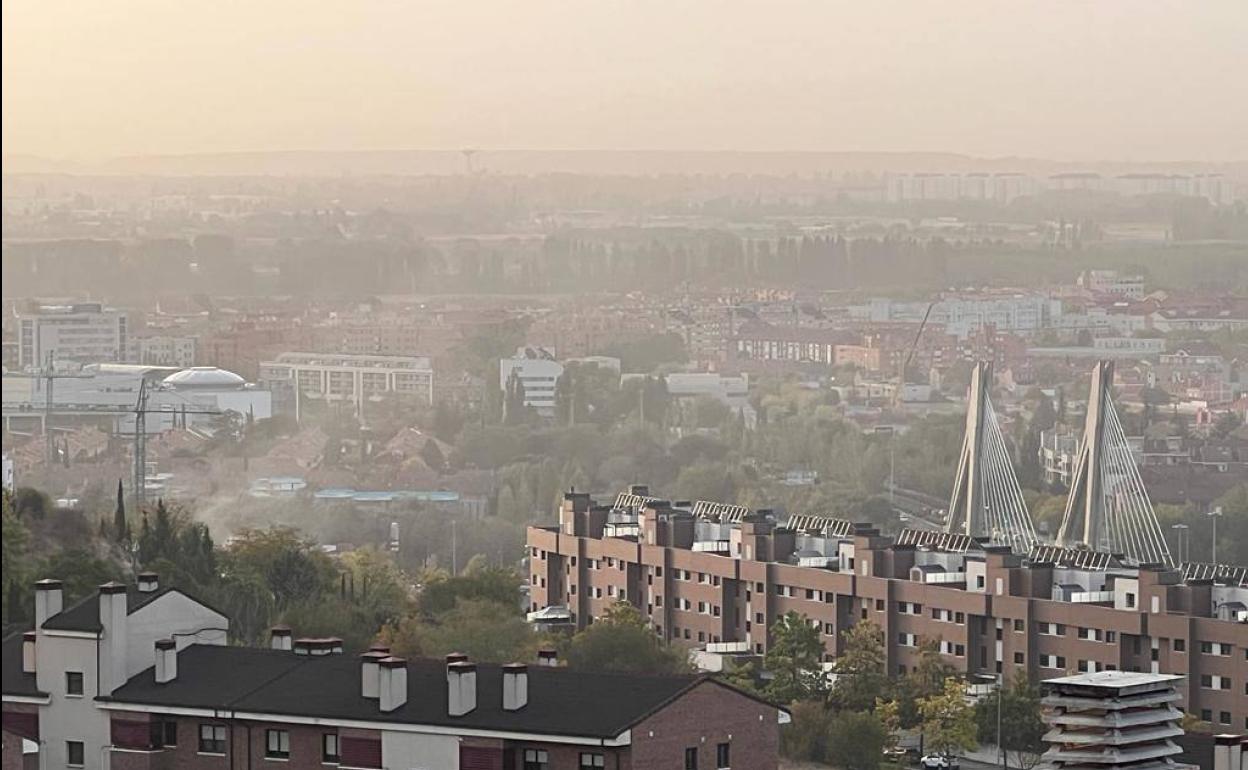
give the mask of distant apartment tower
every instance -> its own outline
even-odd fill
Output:
[[[154,366],[174,366],[182,368],[189,368],[195,366],[196,346],[196,339],[192,337],[161,335],[136,338],[137,358],[139,364]]]
[[[514,357],[500,360],[499,373],[499,387],[505,390],[514,371],[524,389],[524,404],[535,409],[541,414],[548,417],[554,413],[556,384],[564,369],[563,365],[555,359],[553,349],[530,347],[520,347]]]
[[[368,399],[388,394],[411,397],[429,404],[433,402],[434,374],[429,357],[350,355],[290,352],[281,354],[275,360],[260,362],[260,381],[273,392],[275,413],[300,415],[302,399],[308,398],[341,403],[352,403],[359,414]]]
[[[112,363],[125,361],[130,346],[127,314],[96,303],[81,303],[72,305],[40,306],[32,312],[20,315],[18,321],[19,366],[25,368],[42,366],[50,351],[57,362],[90,363]]]

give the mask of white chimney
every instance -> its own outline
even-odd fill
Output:
[[[176,644],[173,639],[166,638],[155,641],[155,681],[159,684],[169,683],[177,678],[177,655]]]
[[[109,695],[126,682],[127,631],[127,590],[124,584],[113,581],[100,586],[98,595],[99,621],[102,628],[99,669],[100,684],[99,689],[101,695]]]
[[[23,633],[23,673],[33,674],[36,673],[36,648],[37,632],[33,631]]]
[[[528,678],[527,665],[520,663],[511,663],[503,666],[502,670],[503,682],[503,708],[507,711],[516,711],[526,706],[528,701]]]
[[[158,573],[146,571],[138,573],[137,580],[137,585],[139,592],[146,593],[152,593],[157,591],[159,587]]]
[[[47,619],[60,613],[63,607],[63,591],[61,581],[53,579],[43,579],[35,583],[35,625],[36,629],[40,628]]]
[[[361,655],[362,683],[362,696],[366,698],[379,698],[380,684],[380,661],[388,657],[388,652],[370,651]]]
[[[551,647],[543,647],[538,650],[537,654],[539,666],[545,666],[554,667],[558,666],[557,651]]]
[[[448,683],[448,712],[450,716],[463,716],[475,710],[477,698],[476,685],[476,664],[465,661],[459,661],[450,664],[447,669]]]
[[[270,648],[276,650],[286,650],[288,651],[292,649],[293,633],[290,627],[282,625],[277,625],[270,628]]]
[[[408,693],[406,661],[402,658],[388,657],[379,661],[379,707],[382,712],[391,712],[405,705]]]

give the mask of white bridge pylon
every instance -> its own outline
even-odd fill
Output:
[[[1056,544],[1065,547],[1082,546],[1097,551],[1119,554],[1136,563],[1173,565],[1172,557],[1136,464],[1111,396],[1114,371],[1112,361],[1100,361],[1093,372],[1084,431],[1072,477],[1072,483]]]
[[[1027,553],[1039,542],[1011,461],[1010,453],[988,394],[992,378],[992,363],[979,362],[972,373],[964,439],[949,508],[947,532],[989,539],[990,544],[1010,546],[1016,552]]]

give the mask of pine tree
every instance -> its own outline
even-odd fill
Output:
[[[122,543],[128,543],[130,539],[130,535],[127,522],[124,501],[124,488],[120,478],[117,487],[117,496],[113,527],[113,534],[117,542]]]

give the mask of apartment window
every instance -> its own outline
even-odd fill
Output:
[[[718,743],[716,751],[717,761],[716,767],[720,770],[727,770],[731,767],[730,756],[730,743]]]
[[[1221,711],[1219,714],[1219,723],[1226,725],[1230,725],[1232,720],[1231,717],[1231,713],[1227,711]]]
[[[1024,653],[1020,652],[1015,652],[1013,656],[1014,662],[1017,665],[1023,665],[1025,662],[1025,657]]]
[[[985,575],[976,575],[975,586],[978,589],[984,589],[986,586],[985,579]]]
[[[1209,709],[1202,709],[1200,713],[1200,717],[1202,721],[1212,723],[1212,711]]]
[[[1173,639],[1173,652],[1185,652],[1186,647],[1186,643],[1184,639]]]
[[[1201,675],[1201,686],[1208,689],[1213,687],[1212,679],[1212,675]]]
[[[954,653],[956,657],[965,657],[965,646],[961,644],[957,644],[954,649]]]
[[[337,733],[327,733],[322,735],[322,763],[336,763],[340,762],[339,737]]]
[[[172,719],[155,719],[151,724],[151,742],[154,747],[177,747],[177,722]]]
[[[546,750],[534,749],[526,749],[524,752],[524,763],[523,770],[549,770],[548,752]]]
[[[84,743],[80,741],[67,741],[66,745],[67,765],[73,767],[80,767],[84,765],[85,759],[85,754]]]
[[[1025,621],[1016,618],[1013,622],[1013,628],[1015,632],[1021,633],[1025,631]]]
[[[290,736],[288,730],[268,729],[266,732],[266,750],[265,754],[266,758],[275,759],[289,759],[290,755]]]
[[[755,623],[762,624],[764,623],[764,617],[763,613],[755,613]]]
[[[605,755],[597,753],[580,753],[580,760],[579,767],[583,770],[589,770],[595,768],[605,768]]]
[[[685,770],[697,770],[698,766],[698,749],[695,747],[685,748],[685,759],[684,766]]]
[[[835,636],[835,629],[834,624],[830,623],[824,623],[823,626],[825,635],[831,636]]]
[[[84,692],[84,678],[82,672],[72,672],[66,672],[66,695],[71,696],[82,696]]]
[[[961,625],[965,624],[965,614],[962,612],[956,612],[955,615],[955,623]]]
[[[198,753],[224,755],[226,747],[226,726],[217,724],[200,724]]]
[[[815,592],[814,589],[806,589],[806,600],[814,600],[815,596]]]
[[[1105,631],[1105,643],[1115,643],[1117,640],[1117,632],[1113,631]]]
[[[1127,592],[1125,596],[1126,606],[1128,608],[1134,608],[1136,605],[1136,598],[1135,593]]]
[[[876,611],[881,612],[885,611],[885,604],[884,600],[880,599],[875,599],[875,607]]]

